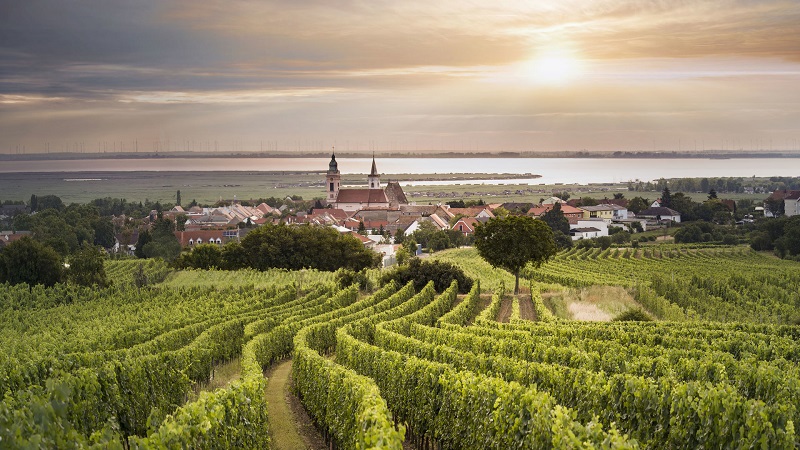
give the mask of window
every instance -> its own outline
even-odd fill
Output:
[[[222,244],[222,242],[220,238],[217,238],[216,240],[216,244]]]
[[[192,239],[189,240],[189,244],[190,246],[194,245],[194,240]]]
[[[330,185],[329,189],[331,192],[334,191],[334,183],[331,182]]]
[[[200,238],[198,238],[196,242],[197,242],[198,246],[199,245],[202,243],[202,239]]]

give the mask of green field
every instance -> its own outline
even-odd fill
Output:
[[[0,447],[9,448],[286,448],[284,433],[270,433],[270,410],[287,399],[273,393],[263,371],[290,359],[294,393],[323,436],[340,448],[795,448],[800,444],[794,424],[800,419],[800,326],[800,273],[798,263],[780,260],[739,247],[660,245],[637,249],[578,249],[563,252],[537,270],[525,270],[524,293],[516,297],[506,292],[514,278],[486,264],[473,248],[455,249],[432,254],[431,258],[454,262],[479,281],[467,296],[458,296],[454,286],[439,295],[429,286],[420,291],[390,283],[370,293],[335,288],[331,273],[312,271],[176,271],[157,261],[122,260],[106,262],[112,287],[97,290],[57,284],[54,288],[5,286],[0,291],[0,407]],[[606,322],[616,314],[640,307],[657,322]],[[282,416],[280,426],[302,428]]]

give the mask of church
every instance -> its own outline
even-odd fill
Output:
[[[385,188],[381,187],[380,175],[377,170],[375,159],[373,154],[371,171],[367,178],[368,188],[340,188],[341,177],[337,162],[333,152],[326,177],[327,197],[327,203],[335,208],[350,212],[373,209],[387,210],[400,208],[400,206],[408,204],[407,198],[398,182],[388,182]]]

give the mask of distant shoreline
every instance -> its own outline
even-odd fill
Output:
[[[481,152],[477,153],[447,152],[392,152],[375,155],[381,158],[540,158],[564,158],[637,159],[744,159],[767,158],[800,158],[800,151],[767,152],[757,151],[734,152],[729,151],[681,152],[581,152]],[[157,152],[79,153],[64,152],[56,153],[0,154],[0,161],[34,161],[139,159],[158,159],[175,158],[184,159],[207,158],[329,158],[330,152],[237,152],[218,153],[202,152]],[[372,153],[339,151],[336,155],[341,158],[370,158]]]

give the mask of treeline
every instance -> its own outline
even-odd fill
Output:
[[[177,268],[187,268],[236,270],[246,268],[265,270],[273,268],[282,268],[291,270],[312,269],[327,271],[335,271],[340,268],[356,271],[380,266],[381,256],[369,249],[365,248],[361,241],[349,234],[342,234],[328,227],[275,225],[267,224],[250,232],[240,242],[231,242],[222,247],[210,244],[196,246],[191,252],[184,253],[174,262]]]
[[[774,251],[776,255],[782,258],[800,261],[800,216],[794,216],[790,217],[783,217],[764,220],[759,223],[755,231],[751,232],[750,244],[753,249],[759,251]]]
[[[12,229],[16,231],[30,231],[34,240],[38,241],[52,248],[64,258],[78,250],[84,242],[109,248],[115,245],[114,227],[109,217],[104,217],[94,205],[71,204],[67,207],[60,203],[60,198],[57,203],[48,203],[46,209],[39,209],[36,214],[18,214],[12,218]]]
[[[722,178],[686,178],[660,179],[653,182],[633,181],[628,182],[628,191],[643,192],[661,191],[668,185],[672,190],[688,192],[708,192],[712,189],[720,193],[740,193],[745,192],[745,188],[752,188],[756,191],[765,192],[771,192],[778,189],[800,189],[800,177],[739,178],[720,177]]]
[[[0,284],[7,283],[13,285],[25,283],[31,286],[40,284],[49,287],[61,282],[68,282],[84,286],[95,286],[104,287],[109,284],[104,267],[104,255],[99,248],[86,242],[66,259],[52,248],[27,236],[21,239],[0,247]]]

